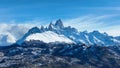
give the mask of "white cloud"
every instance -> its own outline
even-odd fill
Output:
[[[114,26],[106,27],[102,29],[101,28],[101,32],[105,32],[109,34],[109,35],[116,36],[120,36],[120,25],[116,25]]]
[[[4,33],[6,34],[0,34],[0,46],[7,46],[16,42],[16,40],[14,36],[9,33]]]
[[[39,26],[37,27],[41,26],[37,24],[9,24],[3,23],[1,24],[0,25],[0,35],[3,34],[11,34],[12,35],[17,39],[21,38],[29,29],[35,26]]]
[[[20,33],[21,35],[25,33],[30,28],[26,27],[26,25],[16,25],[16,24],[0,24],[1,29],[0,29],[0,34],[12,34],[15,38],[20,38],[21,36],[20,36]],[[21,32],[21,33],[20,32]]]
[[[46,25],[46,21],[35,20],[31,21],[19,22],[15,22],[13,19],[12,21],[5,23],[7,22],[1,22],[0,27],[0,34],[8,34],[8,33],[12,35],[17,39],[21,38],[29,29],[36,26],[39,27],[42,25]]]
[[[69,26],[70,25],[76,28],[80,31],[82,31],[86,30],[90,32],[96,30],[98,30],[102,32],[106,32],[111,35],[116,36],[120,35],[119,30],[118,29],[120,28],[115,26],[118,25],[120,26],[120,24],[109,25],[114,22],[113,21],[110,21],[110,19],[115,17],[120,15],[118,14],[114,14],[110,15],[103,15],[99,16],[89,15],[81,17],[70,19],[64,20],[65,24],[65,26]],[[109,22],[105,20],[109,20],[110,23],[107,23]]]

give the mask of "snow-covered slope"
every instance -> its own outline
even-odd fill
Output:
[[[42,32],[38,27],[34,27],[30,29],[29,29],[27,33],[25,33],[25,34],[22,38],[17,40],[16,43],[20,45],[25,41],[26,37],[27,37],[32,34],[37,33],[41,33]]]
[[[108,46],[113,45],[120,44],[120,41],[111,36],[108,35],[104,33],[100,33],[99,31],[95,31],[91,32],[80,32],[80,36],[79,34],[81,40],[85,41],[82,43],[90,45],[90,44],[94,45],[93,44],[101,45],[105,46],[103,45]]]
[[[63,43],[61,42],[68,43],[73,43],[73,41],[63,35],[59,35],[51,31],[47,31],[42,33],[37,33],[29,35],[25,40],[26,41],[34,40],[38,40],[42,41],[46,43],[54,42],[58,42]]]

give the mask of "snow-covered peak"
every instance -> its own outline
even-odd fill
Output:
[[[54,24],[51,22],[48,27],[49,28],[47,29],[52,31],[54,28]]]
[[[114,37],[110,36],[109,35],[105,33],[101,33],[98,31],[95,31],[91,32],[87,32],[89,33],[84,32],[80,32],[80,33],[79,37],[80,35],[80,40],[83,40],[84,42],[84,44],[91,45],[98,44],[96,45],[109,46],[119,44],[120,44],[120,40],[115,39]]]
[[[115,39],[120,40],[120,36],[116,36],[118,37],[115,37]]]
[[[29,35],[25,40],[26,41],[35,40],[39,40],[44,42],[47,43],[56,42],[54,43],[58,42],[63,43],[61,42],[68,43],[73,43],[73,41],[63,35],[59,35],[51,31],[47,31],[42,33],[37,33]]]
[[[41,29],[38,28],[38,27],[34,27],[32,28],[26,33],[25,34],[22,38],[17,40],[16,43],[20,45],[23,43],[26,38],[27,37],[32,34],[37,33],[41,33],[42,32]]]
[[[103,33],[98,32],[100,31],[95,30],[95,31],[89,33],[92,34],[99,35]]]
[[[41,32],[39,28],[38,27],[34,27],[32,28],[27,32],[32,34],[33,33],[40,33]]]
[[[62,23],[61,19],[60,19],[56,21],[55,25],[56,27],[62,29],[60,28],[64,28],[63,21]]]

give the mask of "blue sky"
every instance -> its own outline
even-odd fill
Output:
[[[18,24],[22,24],[30,22],[34,24],[35,23],[44,24],[42,25],[47,24],[51,21],[54,21],[60,18],[61,19],[64,21],[66,26],[69,25],[73,25],[71,26],[75,27],[81,31],[87,30],[89,31],[98,30],[102,32],[106,32],[111,34],[112,35],[116,36],[120,35],[120,30],[119,32],[120,26],[120,0],[0,0],[0,23],[5,23],[9,24],[12,23]]]

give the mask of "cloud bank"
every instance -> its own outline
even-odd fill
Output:
[[[0,24],[0,46],[5,45],[3,46],[9,45],[13,43],[14,43],[19,39],[31,28],[35,26],[37,26],[37,24],[11,24],[4,23]],[[38,24],[38,26],[39,26],[39,25]]]

